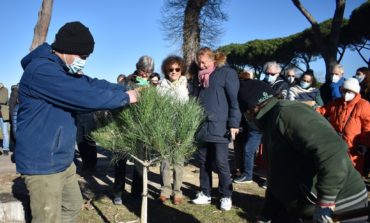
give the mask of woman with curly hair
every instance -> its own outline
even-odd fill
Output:
[[[164,75],[165,79],[163,79],[157,87],[159,94],[163,95],[167,95],[175,100],[182,101],[189,101],[189,92],[187,86],[187,80],[185,76],[185,64],[182,58],[178,56],[171,55],[164,59],[162,66],[162,72]],[[185,160],[181,159],[174,164],[172,164],[173,170],[171,170],[171,162],[167,160],[162,161],[160,169],[161,170],[162,184],[161,191],[159,199],[162,202],[164,202],[173,196],[173,204],[177,205],[182,203],[183,198],[181,188],[183,180],[184,162]],[[171,184],[171,180],[173,177],[173,190]]]

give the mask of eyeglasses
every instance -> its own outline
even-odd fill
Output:
[[[179,68],[172,68],[168,69],[169,72],[173,72],[174,71],[179,72],[182,70]]]
[[[147,72],[142,70],[139,71],[139,76],[144,77],[149,77],[152,73],[151,72]]]

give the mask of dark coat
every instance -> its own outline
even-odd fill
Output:
[[[207,142],[222,143],[228,143],[230,139],[228,131],[231,128],[238,128],[240,124],[241,113],[240,113],[238,101],[237,97],[239,89],[239,80],[236,71],[225,65],[221,67],[216,68],[214,72],[210,76],[208,88],[204,88],[197,85],[192,85],[195,87],[194,91],[195,95],[199,100],[205,111],[206,115],[206,120],[204,124],[205,132],[203,141]]]
[[[274,90],[275,96],[279,98],[284,99],[287,97],[289,88],[289,83],[285,81],[282,77],[279,76],[274,83],[271,84],[271,88]]]
[[[112,109],[124,106],[129,103],[129,97],[123,86],[117,84],[113,84],[103,80],[93,79],[85,75],[72,75],[68,73],[68,69],[63,61],[57,55],[53,54],[50,45],[45,43],[34,50],[22,59],[21,63],[24,70],[19,86],[19,105],[16,138],[17,137],[15,154],[17,171],[22,174],[39,175],[57,173],[65,170],[73,162],[76,138],[76,128],[75,119],[73,116],[74,111],[87,112],[97,110]]]

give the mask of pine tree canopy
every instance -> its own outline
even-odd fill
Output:
[[[166,159],[173,163],[190,157],[196,149],[196,145],[193,137],[204,119],[204,112],[197,100],[192,98],[186,102],[180,102],[173,99],[172,97],[159,95],[155,87],[149,87],[140,91],[140,95],[137,103],[125,108],[113,111],[108,115],[99,118],[99,121],[106,124],[92,133],[93,139],[101,146],[113,152],[120,157],[129,155],[133,155],[143,161],[161,160]]]

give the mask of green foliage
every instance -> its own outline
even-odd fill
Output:
[[[350,15],[349,25],[352,32],[351,34],[356,36],[358,40],[359,39],[364,38],[368,40],[370,39],[370,29],[369,25],[370,15],[370,1],[366,1],[366,2],[352,12],[351,17]]]
[[[233,43],[228,45],[223,46],[218,49],[227,55],[228,63],[239,70],[240,68],[251,67],[260,72],[265,62],[270,61],[276,61],[282,64],[284,67],[290,64],[298,67],[300,63],[304,63],[308,69],[309,65],[309,62],[315,60],[321,56],[320,48],[315,41],[312,28],[307,28],[301,32],[282,38],[276,38],[264,40],[252,40],[242,44],[237,44]],[[339,47],[345,48],[350,43],[356,39],[356,38],[350,28],[348,20],[343,19],[340,38]],[[323,39],[325,45],[327,45],[330,38],[332,19],[321,22],[320,24],[320,28]],[[364,5],[361,10],[356,10],[357,14],[352,16],[355,18],[367,16],[367,14],[363,15],[357,15],[366,10]],[[352,19],[358,24],[361,22],[366,23],[361,20]],[[363,26],[360,27],[366,33],[367,29]]]
[[[168,96],[160,96],[155,88],[151,87],[140,90],[139,102],[127,108],[113,112],[109,120],[108,124],[92,133],[92,138],[102,146],[123,157],[128,154],[133,155],[142,160],[150,161],[167,159],[173,162],[187,158],[192,155],[196,148],[194,140],[194,136],[199,126],[204,118],[203,110],[196,100],[191,98],[188,102],[179,102]]]

